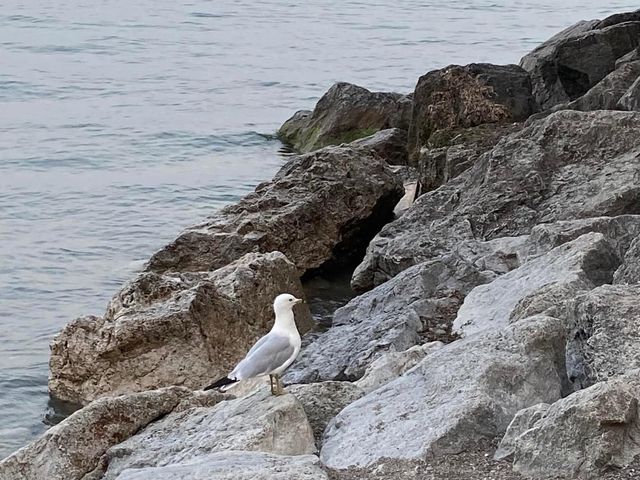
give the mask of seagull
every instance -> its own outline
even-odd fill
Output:
[[[290,366],[299,354],[301,346],[301,338],[295,323],[293,307],[304,301],[290,294],[280,294],[274,300],[273,307],[275,314],[275,322],[269,333],[258,340],[245,356],[228,375],[207,386],[203,390],[218,389],[223,391],[241,380],[267,375],[270,377],[271,391],[272,395],[280,395],[284,393],[280,377],[283,372]]]

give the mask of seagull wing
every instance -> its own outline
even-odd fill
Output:
[[[269,333],[258,341],[252,348],[247,355],[235,368],[228,377],[236,380],[240,380],[268,374],[284,364],[294,353],[295,349],[287,336]]]

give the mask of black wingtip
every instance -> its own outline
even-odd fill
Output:
[[[228,385],[232,384],[237,382],[237,380],[231,379],[227,377],[223,377],[212,384],[204,388],[205,391],[219,388]]]

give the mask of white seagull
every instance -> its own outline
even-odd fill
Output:
[[[270,332],[257,341],[247,354],[227,376],[204,388],[204,390],[219,388],[223,390],[241,380],[269,375],[271,384],[271,394],[280,395],[284,393],[280,378],[281,374],[290,366],[299,354],[301,346],[301,338],[295,323],[293,307],[304,301],[289,294],[281,294],[276,297],[273,304],[275,315],[275,322]]]

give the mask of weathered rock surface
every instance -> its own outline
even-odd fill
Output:
[[[430,353],[444,346],[444,342],[436,341],[421,345],[417,345],[402,352],[390,352],[382,355],[369,365],[363,377],[354,383],[366,393],[370,393],[379,387],[388,383],[394,380],[416,365]]]
[[[392,128],[379,131],[372,135],[355,141],[351,143],[354,146],[374,151],[380,157],[385,160],[388,164],[395,165],[407,165],[408,161],[407,148],[407,131],[397,128]]]
[[[279,171],[272,181],[259,185],[254,193],[246,196],[236,204],[223,208],[206,222],[187,229],[173,242],[152,256],[147,269],[160,273],[167,271],[210,271],[228,264],[249,252],[281,251],[303,272],[323,266],[329,263],[351,262],[360,258],[369,240],[382,225],[392,218],[393,208],[403,194],[401,182],[390,171],[383,160],[367,149],[345,146],[326,148],[313,153],[294,157]]]
[[[489,272],[482,272],[468,262],[452,255],[411,267],[396,278],[361,296],[357,297],[335,312],[332,327],[303,349],[298,359],[285,375],[285,381],[292,383],[304,383],[328,380],[355,380],[361,377],[369,365],[384,353],[395,351],[403,351],[426,340],[449,340],[450,326],[465,295],[475,286],[493,279],[494,275]]]
[[[618,103],[618,108],[629,111],[640,111],[640,78],[638,78],[629,88],[625,94],[621,97]]]
[[[565,330],[560,321],[547,317],[534,317],[510,326],[501,331],[492,331],[454,342],[430,354],[418,365],[393,382],[381,387],[345,408],[329,425],[325,432],[321,456],[323,463],[330,468],[343,470],[352,467],[365,467],[386,462],[409,462],[431,456],[460,453],[505,431],[516,412],[533,404],[553,402],[561,397],[564,383],[564,352]]]
[[[640,175],[640,113],[605,111],[588,112],[562,111],[551,115],[504,139],[490,152],[483,155],[471,168],[441,187],[420,197],[402,217],[384,227],[368,247],[366,256],[353,275],[352,286],[358,290],[368,289],[385,281],[412,265],[432,259],[453,250],[461,240],[485,241],[505,236],[529,234],[534,225],[553,221],[640,213],[640,188],[636,180]]]
[[[314,434],[318,448],[321,444],[322,435],[329,421],[333,418],[345,407],[364,395],[364,391],[352,383],[348,382],[327,381],[325,382],[303,385],[293,385],[286,388],[287,392],[295,396],[302,406],[306,414]]]
[[[517,439],[523,432],[533,427],[545,414],[549,410],[550,405],[546,403],[541,403],[519,411],[509,425],[494,455],[494,460],[502,460],[512,457],[515,452]]]
[[[637,47],[633,50],[632,50],[618,59],[615,64],[615,69],[619,68],[626,63],[633,62],[640,60],[640,47]]]
[[[183,397],[189,396],[187,390],[174,387],[159,390],[101,399],[78,411],[56,426],[51,428],[35,441],[0,462],[0,478],[8,480],[79,480],[97,467],[99,458],[111,447],[126,439],[151,422],[173,410]]]
[[[584,111],[611,109],[619,109],[618,102],[627,92],[640,75],[640,61],[625,63],[611,72],[582,96],[568,104],[567,108]],[[621,109],[630,110],[634,109],[622,107]]]
[[[298,112],[283,124],[278,133],[280,138],[298,151],[309,152],[325,146],[346,143],[372,134],[379,130],[393,128],[408,129],[411,106],[411,100],[409,96],[394,93],[372,92],[362,87],[347,83],[341,82],[332,86],[317,103],[313,112],[305,111]]]
[[[513,452],[515,470],[530,478],[569,478],[592,479],[600,478],[607,469],[623,467],[640,454],[640,372],[636,371],[628,375],[597,384],[587,389],[575,393],[549,406],[538,405],[520,412],[512,422],[506,435],[506,445],[500,448],[507,453]]]
[[[527,72],[515,65],[471,64],[466,66],[454,65],[427,73],[419,79],[414,92],[408,143],[410,162],[417,166],[421,147],[439,145],[431,145],[431,137],[437,130],[453,130],[472,127],[488,123],[508,123],[524,120],[537,110],[531,91],[531,83]]]
[[[293,395],[274,396],[265,388],[251,396],[222,402],[212,407],[196,407],[172,413],[148,426],[132,437],[109,450],[103,462],[107,466],[104,480],[114,480],[125,470],[149,467],[160,467],[180,463],[199,461],[202,457],[211,453],[225,451],[255,451],[283,455],[302,455],[316,452],[312,430],[302,406]]]
[[[228,451],[215,453],[200,457],[194,461],[162,467],[153,467],[130,469],[123,471],[116,480],[275,480],[328,480],[328,476],[321,467],[318,457],[314,455],[286,456],[244,451]]]
[[[83,317],[67,325],[53,340],[51,347],[49,390],[57,398],[77,403],[85,403],[104,395],[136,392],[170,385],[182,385],[198,389],[216,377],[225,374],[243,357],[254,341],[269,330],[273,320],[272,302],[276,295],[286,291],[299,296],[303,294],[296,267],[279,251],[266,254],[249,254],[228,266],[213,272],[174,274],[143,273],[123,288],[110,302],[104,317]],[[296,309],[298,326],[304,332],[311,326],[310,314],[305,305]]]
[[[613,283],[618,284],[629,284],[640,283],[640,235],[634,239],[634,240],[625,254],[623,262],[614,275]]]
[[[576,292],[587,290],[611,281],[613,274],[621,262],[602,234],[592,232],[553,249],[548,253],[523,264],[518,268],[497,278],[490,283],[477,286],[466,296],[452,327],[456,333],[467,336],[488,328],[501,328],[508,324],[514,310],[520,301],[529,295],[550,284],[560,285]]]
[[[640,285],[604,285],[575,298],[567,308],[569,322],[571,331],[567,345],[567,368],[569,377],[578,388],[584,388],[599,382],[640,368],[640,292]]]
[[[613,15],[601,21],[580,22],[556,35],[525,56],[520,62],[520,66],[530,73],[534,95],[541,108],[545,109],[574,100],[584,94],[614,69],[617,60],[640,45],[640,11]]]

